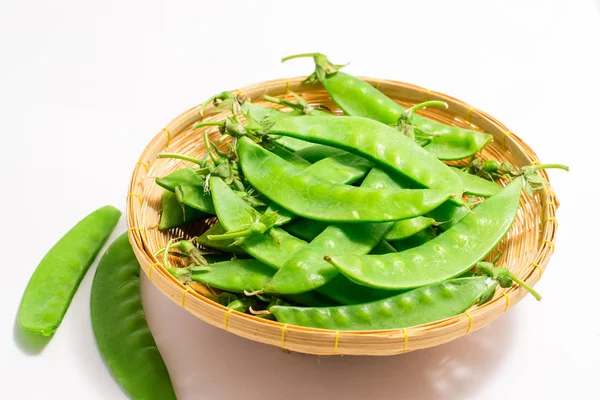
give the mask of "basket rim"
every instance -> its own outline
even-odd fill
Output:
[[[403,350],[387,353],[394,354],[412,350],[408,345],[409,340],[449,326],[466,325],[463,335],[481,328],[490,322],[480,323],[485,315],[502,309],[492,320],[519,302],[527,293],[523,288],[515,286],[504,290],[502,294],[486,304],[459,315],[430,323],[407,328],[380,330],[352,330],[336,331],[290,325],[263,319],[231,310],[190,289],[182,284],[166,271],[153,255],[144,238],[148,228],[137,227],[135,216],[143,212],[147,202],[142,195],[136,194],[137,187],[144,174],[147,176],[153,161],[147,154],[152,147],[167,147],[178,134],[183,133],[190,120],[200,119],[196,111],[199,105],[187,110],[172,120],[154,136],[142,153],[132,172],[127,199],[127,222],[130,241],[144,272],[161,291],[174,301],[181,298],[180,305],[185,308],[185,302],[194,301],[225,314],[223,324],[217,324],[197,313],[192,313],[207,322],[236,334],[273,345],[273,340],[265,341],[245,329],[235,329],[239,325],[244,325],[243,320],[249,329],[258,325],[274,327],[281,332],[280,347],[284,347],[284,338],[294,332],[310,335],[326,334],[335,336],[332,351],[327,352],[297,351],[316,354],[344,354],[341,348],[340,338],[362,337],[395,338],[403,343]],[[451,106],[445,111],[471,124],[477,119],[479,127],[482,122],[504,133],[504,145],[510,143],[510,151],[522,153],[531,164],[540,162],[535,152],[521,139],[492,116],[459,100],[445,94],[426,89],[416,85],[394,80],[370,78],[371,77],[359,77],[384,92],[386,88],[396,87],[421,94],[423,101],[434,99],[444,100]],[[534,265],[525,276],[520,277],[531,285],[537,283],[546,267],[554,248],[554,240],[557,224],[548,224],[548,220],[556,222],[555,213],[559,203],[545,171],[539,171],[550,183],[540,196],[541,204],[545,217],[540,234],[541,240],[536,250]],[[302,82],[306,76],[297,76],[292,78],[284,78],[255,83],[236,90],[244,94],[258,92],[263,94],[280,95],[288,92],[293,88],[323,89],[320,85],[305,86]],[[165,285],[169,285],[174,292],[169,294]],[[162,280],[160,286],[152,277]],[[260,101],[260,96],[252,101]]]

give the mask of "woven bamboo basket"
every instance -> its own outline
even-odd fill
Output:
[[[156,158],[163,151],[175,152],[199,157],[206,152],[201,138],[207,128],[212,140],[220,136],[214,126],[191,131],[192,124],[200,119],[197,106],[180,115],[159,131],[143,152],[133,171],[127,202],[127,217],[130,240],[143,270],[155,286],[170,299],[203,321],[240,336],[296,352],[324,355],[344,354],[353,355],[392,355],[440,345],[482,328],[506,312],[528,293],[516,285],[508,289],[499,289],[493,300],[481,307],[473,307],[461,315],[419,326],[403,329],[376,331],[333,331],[292,326],[262,319],[232,311],[214,302],[215,291],[197,284],[186,287],[173,278],[162,266],[153,254],[175,236],[189,238],[204,232],[212,221],[191,224],[182,229],[160,232],[157,228],[159,219],[162,188],[155,184],[154,178],[163,176],[183,166],[182,161]],[[499,246],[502,256],[498,264],[509,269],[532,286],[540,279],[553,252],[557,221],[554,216],[559,202],[549,186],[532,198],[523,193],[520,203],[520,209],[512,229]],[[449,104],[448,110],[427,109],[422,114],[448,124],[484,131],[493,135],[495,140],[483,150],[482,158],[506,159],[518,167],[540,162],[531,148],[500,122],[483,112],[449,96],[409,84],[394,81],[362,78],[402,105],[410,105],[429,100],[442,100]],[[300,94],[311,104],[322,104],[333,110],[337,109],[321,85],[302,83],[303,77],[264,82],[243,88],[238,91],[258,104],[274,106],[261,101],[264,95],[291,98],[290,91]],[[204,120],[223,120],[227,115],[208,106]],[[545,172],[540,173],[547,179]]]

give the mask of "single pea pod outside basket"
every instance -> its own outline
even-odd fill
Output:
[[[241,313],[217,304],[217,290],[195,283],[186,287],[164,269],[160,258],[153,254],[165,246],[170,239],[195,237],[207,230],[215,219],[194,222],[179,228],[164,231],[158,230],[163,189],[157,185],[152,178],[165,176],[174,171],[190,165],[171,159],[156,159],[160,152],[178,153],[200,158],[207,152],[202,138],[206,131],[213,142],[221,138],[217,128],[209,126],[194,130],[191,126],[197,122],[223,121],[230,115],[229,111],[208,105],[202,118],[198,106],[186,111],[161,129],[147,146],[134,168],[127,203],[127,215],[130,241],[144,272],[153,284],[174,302],[202,320],[237,335],[293,351],[312,354],[389,355],[435,346],[468,334],[485,326],[506,312],[528,294],[518,284],[508,288],[499,288],[493,298],[482,306],[469,308],[466,312],[428,324],[395,329],[377,331],[336,329],[318,329],[296,326]],[[539,163],[538,157],[530,147],[501,123],[487,114],[452,97],[423,88],[395,81],[360,78],[405,108],[429,100],[440,100],[450,105],[446,111],[433,108],[420,110],[418,114],[442,123],[493,135],[493,140],[478,155],[485,159],[507,160],[518,167]],[[558,202],[550,184],[543,190],[537,191],[533,196],[521,195],[518,213],[512,227],[496,249],[503,253],[497,265],[506,268],[530,285],[535,284],[541,277],[554,250],[554,242],[557,225],[555,214]],[[304,83],[305,76],[264,82],[241,88],[238,92],[255,104],[279,108],[283,106],[260,100],[266,95],[295,101],[290,92],[297,93],[310,104],[326,106],[335,114],[343,114],[320,83]],[[172,256],[170,264],[184,266]],[[220,142],[224,150],[227,145],[227,140]],[[539,171],[542,178],[548,178],[545,172]],[[362,329],[359,323],[355,329]]]

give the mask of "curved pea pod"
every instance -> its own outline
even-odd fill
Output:
[[[332,65],[323,54],[303,54],[304,57],[312,56],[317,66],[317,71],[323,71],[308,79],[312,81],[319,79],[335,103],[348,115],[369,118],[389,125],[397,124],[405,108],[389,98],[370,84],[354,76],[338,71],[341,66]],[[428,135],[436,134],[432,138],[431,143],[424,148],[441,160],[457,160],[472,156],[493,139],[492,135],[467,129],[446,125],[416,114],[413,119],[413,124],[416,132]],[[293,56],[283,59],[297,58]]]
[[[214,235],[220,235],[226,233],[226,232],[222,225],[218,221],[214,224],[206,231],[200,236],[197,237],[193,240],[197,243],[203,246],[208,247],[225,252],[237,254],[245,254],[244,250],[237,246],[233,246],[233,240],[210,240],[207,236]]]
[[[333,183],[342,184],[350,184],[364,177],[369,171],[372,168],[373,164],[365,159],[346,152],[321,160],[303,170],[303,174],[310,174],[326,180]],[[294,213],[285,209],[274,203],[272,203],[268,208],[266,212],[278,212],[276,225],[283,225],[289,223],[297,217]]]
[[[269,131],[274,134],[289,136],[313,142],[337,147],[366,158],[387,169],[394,171],[427,188],[447,191],[456,196],[461,196],[463,192],[462,182],[452,169],[407,137],[388,126],[376,121],[359,117],[305,117],[301,116],[286,118],[278,121],[272,125]]]
[[[365,304],[319,308],[307,308],[284,306],[271,306],[270,310],[280,323],[316,328],[335,330],[373,330],[405,328],[433,322],[460,314],[469,308],[496,283],[493,279],[481,277],[458,278],[425,286],[381,300]]]
[[[210,192],[204,190],[204,187],[200,187],[185,185],[180,185],[175,188],[175,194],[178,202],[194,209],[210,214],[215,215],[215,210]]]
[[[461,220],[461,219],[472,212],[466,205],[460,206],[450,202],[447,202],[428,213],[428,216],[438,221],[438,227],[444,231],[449,229]]]
[[[279,228],[275,227],[271,229],[271,235],[254,235],[248,238],[240,245],[244,250],[258,260],[276,269],[280,269],[289,257],[306,246],[306,242],[291,235]],[[253,223],[253,216],[254,209],[241,199],[218,177],[211,177],[210,183],[217,214],[223,227],[229,231],[240,231]],[[323,294],[328,293],[326,296],[340,303],[351,304],[358,301],[370,301],[381,298],[380,291],[351,283],[346,277],[339,275],[333,281],[321,288]],[[314,295],[314,292],[307,292],[306,294]],[[325,292],[325,286],[331,291]]]
[[[396,241],[408,238],[432,226],[435,222],[434,218],[424,217],[417,217],[413,218],[395,222],[390,231],[386,234],[385,239],[389,241]]]
[[[118,222],[122,212],[111,206],[105,206],[93,212],[83,219],[61,238],[43,258],[32,275],[23,295],[18,313],[18,322],[21,328],[27,331],[44,336],[51,336],[60,325],[75,293],[82,279]]]
[[[273,155],[247,138],[240,138],[238,142],[238,153],[242,169],[247,180],[263,195],[279,205],[295,214],[306,218],[331,222],[384,222],[405,219],[422,215],[435,208],[451,197],[447,191],[419,189],[413,190],[389,190],[334,184],[310,174],[303,174],[301,170]],[[315,120],[320,117],[310,117]]]
[[[263,235],[253,235],[247,238],[240,246],[246,252],[260,261],[278,270],[288,256],[296,252],[306,245],[306,242],[291,235],[279,228],[271,228],[272,236]],[[227,231],[240,231],[251,225],[254,221],[253,216],[256,211],[248,204],[236,195],[234,191],[225,184],[221,178],[211,176],[210,181],[211,192],[213,197],[216,213],[223,228]],[[274,240],[273,236],[277,238],[277,242]]]
[[[352,255],[338,256],[327,258],[338,270],[352,280],[364,285],[388,290],[412,288],[442,281],[462,274],[486,256],[507,233],[516,216],[523,183],[521,179],[516,179],[498,194],[491,197],[475,208],[475,212],[465,216],[451,228],[423,245],[398,253],[383,255],[356,256]]]
[[[470,174],[460,169],[456,168],[451,169],[459,176],[462,181],[465,192],[471,195],[476,196],[488,198],[496,194],[501,191],[502,187],[495,183],[482,178],[475,175]]]
[[[217,289],[235,293],[253,292],[262,289],[277,271],[255,259],[239,259],[220,262],[209,265],[210,269],[206,271],[191,271],[191,279],[195,281]],[[304,293],[300,294],[284,296],[298,304],[315,307],[329,306],[335,303],[315,293]]]
[[[347,153],[347,152],[341,149],[333,147],[320,145],[316,145],[313,143],[310,144],[312,145],[297,151],[295,154],[303,158],[312,163],[316,163],[322,160],[332,157]],[[304,143],[310,143],[309,141]]]
[[[306,168],[312,165],[311,163],[305,159],[299,156],[295,153],[289,150],[279,146],[274,145],[267,149],[272,153],[275,154],[286,161],[300,168]]]
[[[99,350],[113,376],[128,394],[134,399],[163,400],[176,399],[169,374],[147,324],[143,309],[140,291],[140,267],[126,233],[115,240],[101,259],[93,281],[90,306],[93,330]]]
[[[382,240],[373,248],[369,254],[384,254],[393,253],[397,251],[390,243],[385,240]]]
[[[268,284],[264,288],[265,292],[286,294],[301,293],[316,289],[322,286],[339,274],[336,268],[323,259],[326,255],[367,254],[379,243],[390,229],[394,223],[366,223],[364,224],[346,224],[330,225],[320,234],[300,251],[291,256]],[[383,172],[374,168],[365,179],[361,186],[366,188],[375,186],[390,189],[398,188],[395,182]]]
[[[416,217],[410,219],[395,221],[392,227],[385,236],[385,240],[392,241],[397,241],[405,239],[422,231],[432,226],[436,222],[434,218],[424,217]],[[327,228],[327,223],[319,221],[315,221],[303,218],[299,218],[286,225],[284,229],[289,233],[297,237],[307,241],[311,241]],[[446,202],[428,214],[431,214],[439,208],[446,206]],[[469,210],[465,207],[467,214]],[[454,206],[454,209],[461,207]]]
[[[161,201],[161,215],[158,228],[162,231],[178,227],[189,222],[207,219],[206,218],[210,216],[203,212],[187,206],[182,205],[178,202],[175,194],[169,191],[165,191],[162,196]]]
[[[203,188],[204,184],[204,180],[194,169],[190,168],[183,168],[173,172],[166,176],[161,178],[157,178],[155,181],[158,185],[171,192],[175,192],[176,187],[182,185]]]

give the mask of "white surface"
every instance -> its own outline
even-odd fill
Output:
[[[597,382],[600,359],[600,323],[596,291],[600,274],[597,237],[598,177],[599,42],[600,7],[592,1],[458,1],[396,2],[372,1],[358,3],[325,1],[279,2],[215,1],[211,2],[131,1],[3,1],[0,5],[0,91],[1,137],[3,273],[0,282],[0,399],[117,399],[125,397],[110,376],[97,351],[90,326],[89,295],[94,266],[82,284],[59,331],[39,355],[18,344],[15,316],[23,289],[40,258],[63,233],[88,212],[107,203],[123,208],[130,173],[145,144],[172,118],[216,92],[272,78],[310,73],[312,66],[309,60],[279,64],[279,57],[300,52],[321,51],[340,63],[350,61],[347,72],[415,83],[457,97],[497,117],[532,146],[544,161],[569,164],[571,173],[552,172],[552,181],[561,202],[557,248],[545,276],[536,288],[545,296],[540,304],[529,297],[489,327],[447,345],[402,356],[383,358],[326,358],[284,353],[279,349],[241,339],[199,321],[169,301],[144,279],[143,297],[151,328],[172,374],[180,399],[265,399],[344,398],[415,399],[600,398]]]

